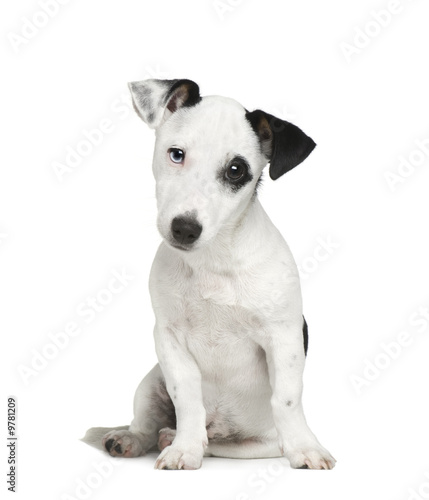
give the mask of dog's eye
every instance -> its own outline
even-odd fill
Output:
[[[176,148],[170,148],[168,151],[170,158],[173,162],[179,164],[179,163],[183,163],[185,156],[185,154],[183,150]]]
[[[225,173],[225,175],[228,180],[235,181],[239,180],[244,176],[245,172],[245,168],[243,165],[239,164],[231,164],[227,169]]]
[[[240,155],[235,155],[225,166],[218,171],[218,178],[230,192],[236,192],[253,179],[250,167],[246,159]]]

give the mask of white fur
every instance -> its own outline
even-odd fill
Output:
[[[160,401],[167,400],[159,381],[164,381],[177,418],[177,430],[162,429],[163,449],[156,463],[157,468],[199,468],[204,455],[244,458],[286,456],[293,467],[332,468],[336,460],[322,447],[306,424],[301,404],[302,376],[304,365],[302,300],[298,272],[289,248],[266,214],[254,192],[256,183],[267,161],[262,153],[258,138],[244,115],[244,108],[233,100],[214,96],[203,98],[199,104],[170,113],[163,108],[157,110],[156,142],[153,163],[158,205],[158,228],[164,239],[155,257],[150,276],[150,291],[156,319],[154,334],[159,363],[142,381],[135,395],[135,417],[128,430],[112,430],[103,437],[123,444],[122,455],[143,454],[157,444],[159,430],[167,425],[159,415],[153,415],[154,394],[159,394]],[[186,251],[172,247],[171,219],[187,212],[195,213],[204,230],[191,250]],[[237,153],[246,158],[251,168],[253,179],[235,193],[219,182],[215,173]],[[185,165],[173,164],[167,152],[172,146],[186,151]],[[102,431],[93,430],[86,439],[90,441]],[[132,92],[138,92],[138,84],[133,84]]]

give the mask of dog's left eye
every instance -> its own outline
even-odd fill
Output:
[[[170,158],[174,163],[183,163],[185,156],[185,154],[183,150],[176,148],[170,148],[168,151]]]
[[[225,173],[225,175],[228,180],[235,181],[239,180],[244,176],[245,172],[245,168],[243,165],[239,164],[231,164],[227,169]]]
[[[246,159],[240,155],[236,155],[222,168],[218,172],[218,178],[223,185],[226,186],[229,191],[236,192],[253,179],[250,167]]]

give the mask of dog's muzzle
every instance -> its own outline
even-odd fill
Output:
[[[178,244],[179,248],[188,248],[194,244],[198,239],[202,232],[202,227],[196,219],[195,217],[184,216],[180,216],[174,218],[171,225],[171,232],[174,239]]]

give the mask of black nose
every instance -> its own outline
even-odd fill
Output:
[[[175,217],[172,222],[171,226],[171,230],[174,238],[177,242],[183,245],[190,245],[194,243],[199,237],[202,231],[202,227],[195,218],[180,216],[182,217]]]

